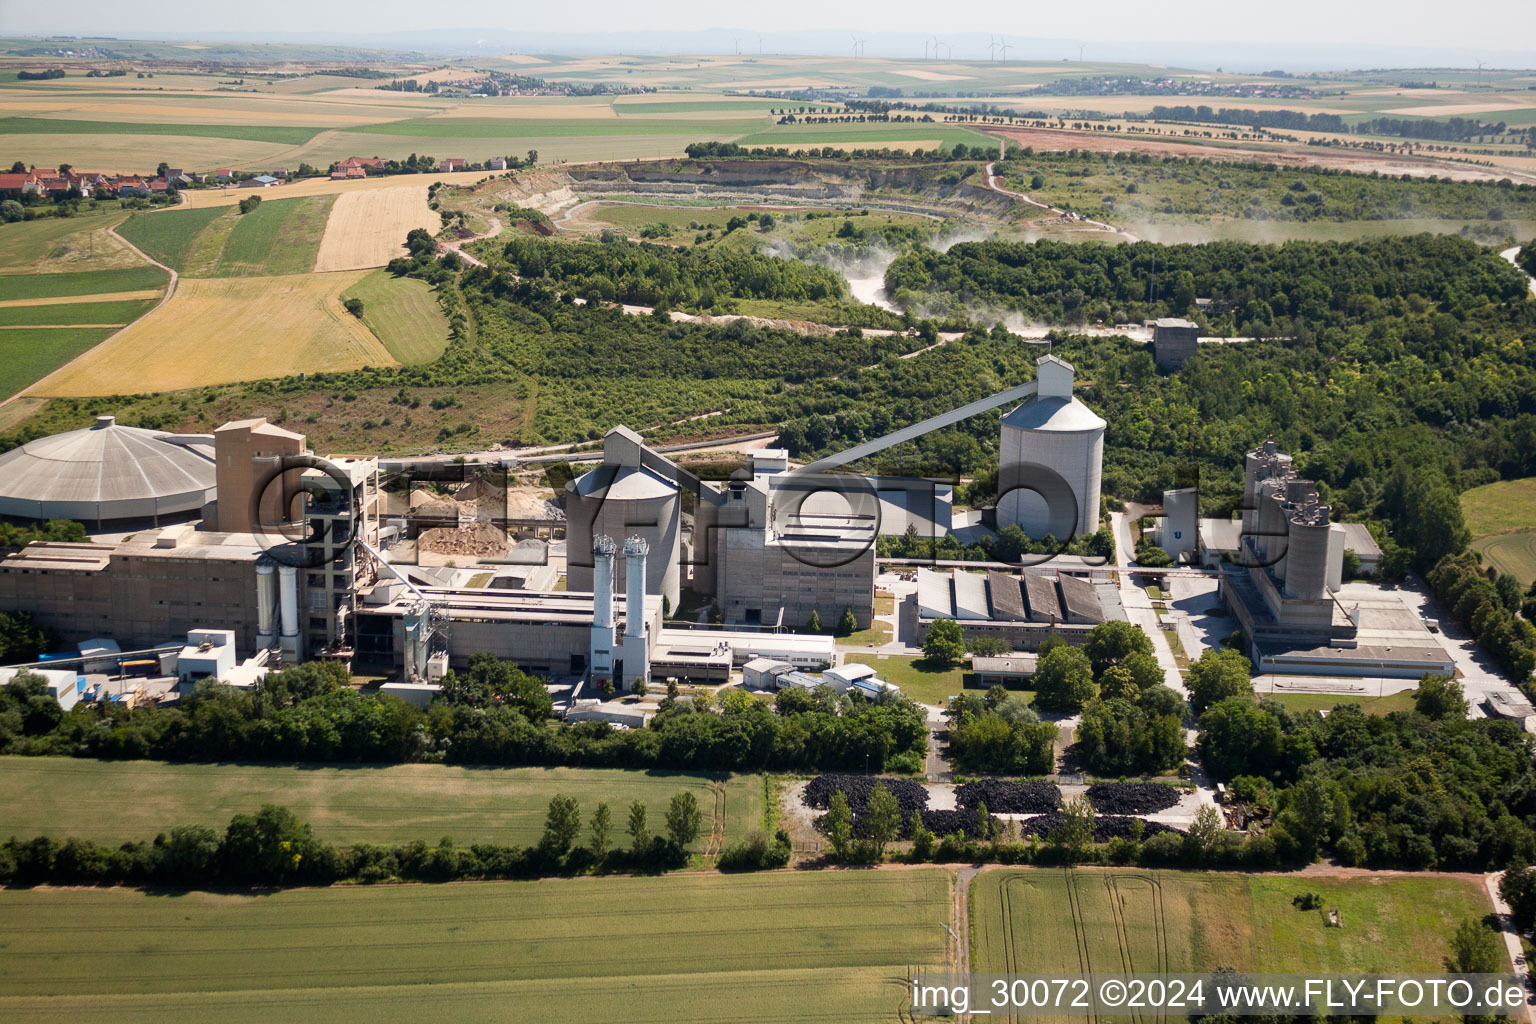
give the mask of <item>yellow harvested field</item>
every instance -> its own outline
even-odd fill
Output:
[[[1536,99],[1517,100],[1505,98],[1491,98],[1485,101],[1456,104],[1433,104],[1396,108],[1383,111],[1383,113],[1394,115],[1435,117],[1440,116],[1455,116],[1488,112],[1526,109],[1536,104]]]
[[[937,72],[922,70],[896,70],[895,73],[902,76],[928,81],[958,81],[971,80],[975,76],[967,75],[944,74]]]
[[[768,136],[764,136],[764,144],[784,146],[792,153],[799,149],[830,147],[848,149],[870,147],[887,148],[893,150],[914,150],[919,148],[930,150],[939,148],[943,144],[938,140],[888,140],[872,134],[863,138],[851,137],[844,138],[829,136],[824,140],[818,137],[813,141],[790,143],[777,142]]]
[[[310,112],[294,109],[298,104],[290,98],[283,97],[252,108],[217,105],[196,106],[165,103],[136,103],[90,100],[40,113],[43,118],[126,121],[142,120],[147,123],[230,124],[290,124],[332,126],[336,127],[396,120],[398,116],[389,112],[365,113],[357,106],[326,112]]]
[[[337,198],[328,218],[318,251],[314,269],[318,273],[379,267],[405,253],[404,240],[408,232],[417,227],[432,231],[440,225],[440,218],[427,204],[427,186],[423,184],[403,184],[394,188],[347,192]]]
[[[160,298],[163,294],[163,289],[147,289],[110,293],[95,293],[84,295],[75,295],[22,299],[0,300],[0,308],[58,305],[74,305],[83,303],[133,301]]]
[[[397,175],[338,181],[327,178],[314,178],[261,190],[260,194],[265,201],[317,195],[343,195],[350,192],[398,188],[404,183],[424,188],[437,181],[459,185],[471,185],[494,172],[456,172],[404,176]],[[191,190],[183,192],[184,208],[236,205],[241,199],[252,194],[251,190],[230,187],[213,190]]]
[[[262,278],[182,279],[172,299],[29,389],[31,396],[72,397],[158,392],[311,372],[396,364],[385,348],[360,321],[343,310],[338,295],[362,278],[364,271]]]
[[[574,120],[613,119],[616,115],[610,102],[558,103],[536,100],[476,104],[465,104],[434,116],[434,120],[448,120],[462,118],[482,119],[495,118],[563,121]]]

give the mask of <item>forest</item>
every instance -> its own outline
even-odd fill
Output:
[[[1354,705],[1342,704],[1325,717],[1315,712],[1296,713],[1273,701],[1256,702],[1251,692],[1218,700],[1199,716],[1199,747],[1206,768],[1258,814],[1273,812],[1275,824],[1267,832],[1282,860],[1330,855],[1346,865],[1363,867],[1486,871],[1536,859],[1536,775],[1520,723],[1498,719],[1468,720],[1459,685],[1431,677],[1422,682],[1416,711],[1370,716]]]

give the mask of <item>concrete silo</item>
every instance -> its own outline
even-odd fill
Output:
[[[1327,584],[1330,572],[1330,547],[1336,544],[1330,522],[1329,506],[1312,503],[1295,509],[1290,516],[1284,582],[1284,592],[1287,597],[1314,600],[1322,599],[1327,594]]]
[[[646,593],[667,597],[674,609],[678,604],[681,518],[679,487],[656,466],[641,438],[628,428],[617,427],[605,436],[603,462],[566,485],[567,546],[567,588],[572,591],[593,591],[593,567],[590,554],[595,536],[644,538],[650,555],[646,563]],[[616,560],[614,586],[627,591],[627,560]]]
[[[1037,361],[1038,392],[1002,418],[1001,435],[998,516],[999,528],[1016,524],[1036,540],[1050,534],[1058,540],[1093,533],[1098,527],[1105,421],[1072,395],[1074,367],[1050,354]]]

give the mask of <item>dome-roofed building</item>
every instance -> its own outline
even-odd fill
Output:
[[[999,528],[1017,523],[1031,538],[1040,539],[1049,534],[1060,542],[1073,535],[1091,535],[1098,526],[1105,421],[1072,395],[1074,368],[1058,357],[1049,354],[1037,361],[1038,392],[1002,418],[998,515]]]
[[[118,425],[112,415],[102,415],[92,427],[44,437],[0,455],[0,516],[33,520],[74,519],[99,527],[107,523],[150,522],[199,511],[215,494],[215,465],[211,436],[177,434]]]

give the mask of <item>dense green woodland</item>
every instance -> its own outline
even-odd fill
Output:
[[[1353,705],[1338,705],[1326,718],[1315,712],[1293,713],[1274,700],[1255,703],[1252,694],[1223,698],[1199,717],[1199,749],[1204,763],[1215,778],[1228,781],[1236,798],[1259,812],[1275,810],[1275,825],[1267,833],[1281,857],[1329,854],[1348,866],[1485,871],[1536,859],[1536,779],[1530,742],[1517,722],[1499,719],[1468,720],[1458,686],[1427,680],[1429,692],[1452,690],[1450,698],[1436,705],[1421,699],[1417,711],[1372,717]]]

